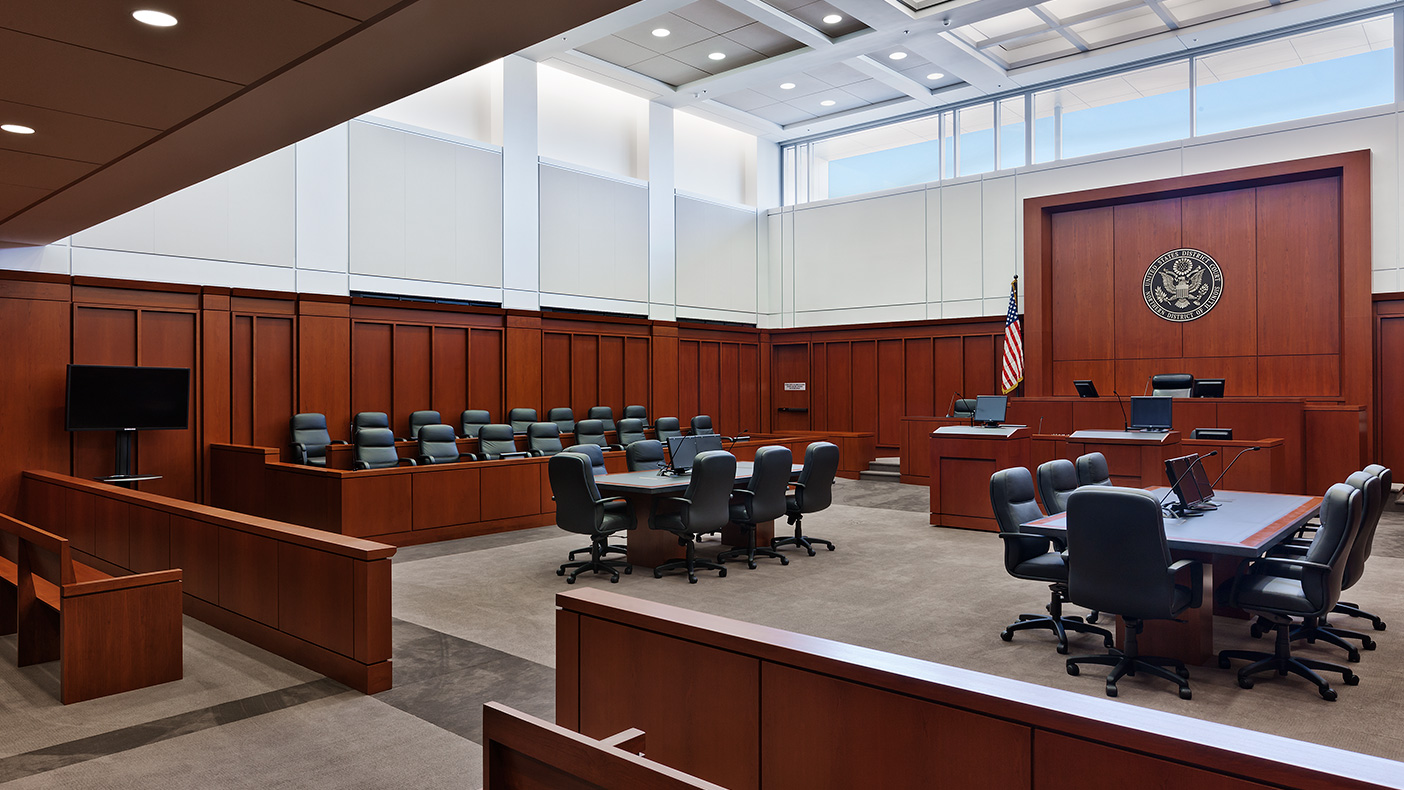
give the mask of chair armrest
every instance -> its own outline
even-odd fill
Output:
[[[1007,533],[1001,532],[997,534],[1000,539],[1008,541],[1010,540],[1019,541],[1030,541],[1034,540],[1043,541],[1050,541],[1053,539],[1045,536],[1026,533]]]
[[[540,457],[544,456],[544,452],[538,449],[528,450],[527,453],[528,457]]]
[[[477,461],[481,460],[477,454],[471,453],[464,453],[459,456],[461,460],[473,461]]]
[[[1167,569],[1167,573],[1173,578],[1181,569],[1189,567],[1191,571],[1191,584],[1189,585],[1191,592],[1190,608],[1197,608],[1202,605],[1203,585],[1203,564],[1196,560],[1182,559],[1174,562]]]
[[[431,457],[422,455],[417,457],[417,461],[419,465],[433,465],[435,462]]]
[[[1327,573],[1331,570],[1329,565],[1297,559],[1269,557],[1259,557],[1252,562],[1255,572],[1259,566],[1267,566],[1287,568],[1297,568],[1319,574]]]
[[[522,458],[529,457],[529,452],[525,451],[515,451],[511,452],[507,452],[499,454],[499,457],[503,459],[512,458]]]
[[[608,444],[605,449],[612,450],[618,450],[620,451],[625,450],[625,446],[621,444]]]
[[[791,486],[796,489],[802,489],[806,487],[806,484],[796,481],[790,483],[790,487]]]
[[[353,462],[353,470],[364,470],[369,468],[367,463],[358,459]]]
[[[300,464],[307,464],[307,456],[306,445],[303,443],[297,443],[295,442],[290,445],[293,451],[296,462]]]
[[[417,464],[415,459],[411,458],[401,458],[397,460],[397,465],[402,464],[406,464],[410,466],[416,466]]]
[[[349,445],[350,442],[343,440],[333,440],[330,444],[337,445]]]

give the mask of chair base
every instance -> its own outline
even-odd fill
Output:
[[[1294,674],[1309,680],[1316,685],[1318,692],[1323,699],[1335,702],[1338,693],[1319,675],[1318,671],[1340,672],[1346,685],[1357,685],[1360,678],[1345,666],[1313,659],[1293,657],[1290,653],[1292,622],[1285,618],[1273,622],[1277,633],[1274,653],[1239,650],[1225,650],[1217,654],[1220,668],[1229,668],[1231,659],[1245,660],[1253,662],[1239,669],[1237,675],[1238,685],[1245,689],[1251,689],[1253,685],[1252,676],[1272,671],[1281,676]]]
[[[625,546],[613,545],[606,545],[600,554],[605,555],[616,553],[620,555],[627,556],[627,549]],[[568,559],[574,561],[577,554],[591,552],[592,546],[586,546],[569,552]]]
[[[1077,616],[1061,616],[1055,617],[1046,615],[1020,614],[1017,621],[1007,626],[1000,634],[1000,638],[1007,642],[1011,641],[1014,632],[1026,630],[1050,630],[1057,636],[1057,653],[1066,655],[1069,650],[1067,631],[1102,635],[1106,647],[1111,648],[1114,644],[1114,638],[1107,630],[1084,622],[1082,618]]]
[[[1363,610],[1356,604],[1342,601],[1337,603],[1332,612],[1359,618],[1370,620],[1374,630],[1383,631],[1387,629],[1387,624],[1378,616]]]
[[[782,565],[789,565],[789,559],[771,548],[757,547],[756,542],[756,528],[754,524],[741,524],[747,535],[748,544],[745,548],[739,547],[719,553],[716,558],[717,563],[724,563],[729,559],[745,556],[749,569],[756,569],[756,555],[779,559]]]
[[[1359,640],[1364,650],[1374,650],[1377,646],[1374,640],[1366,634],[1350,630],[1332,627],[1324,618],[1307,618],[1301,623],[1293,624],[1290,630],[1290,642],[1306,640],[1308,644],[1314,644],[1320,641],[1344,649],[1349,663],[1358,663],[1360,659],[1359,650],[1346,639]],[[1265,617],[1259,617],[1250,628],[1250,634],[1255,638],[1276,628],[1275,622]]]
[[[687,548],[685,558],[668,561],[655,567],[653,577],[661,579],[664,573],[681,568],[686,570],[689,583],[697,583],[696,569],[719,570],[719,578],[724,578],[727,574],[727,570],[722,564],[696,558],[695,545],[694,540],[683,537],[679,537],[679,543]]]
[[[788,522],[794,526],[794,536],[773,538],[770,544],[770,549],[776,549],[786,545],[795,545],[805,549],[809,556],[815,556],[816,552],[812,545],[816,543],[826,546],[829,551],[834,551],[836,547],[832,542],[823,539],[807,537],[802,534],[802,514],[788,514]]]
[[[619,579],[619,570],[622,569],[625,575],[632,575],[632,565],[626,562],[616,561],[604,561],[593,555],[591,559],[562,564],[557,571],[558,576],[566,575],[567,569],[572,569],[567,579],[567,583],[573,584],[579,574],[588,571],[596,573],[606,572],[611,574],[610,583],[617,583]]]
[[[1104,655],[1078,656],[1066,660],[1066,669],[1069,675],[1080,675],[1080,665],[1089,664],[1112,666],[1112,671],[1107,675],[1105,690],[1108,697],[1117,697],[1117,681],[1126,676],[1136,677],[1138,670],[1171,681],[1177,685],[1180,698],[1188,701],[1193,696],[1188,683],[1189,671],[1181,660],[1165,657],[1139,655],[1138,638],[1143,626],[1143,621],[1123,616],[1126,638],[1124,651],[1109,646],[1110,652]],[[1173,667],[1173,672],[1165,667]]]

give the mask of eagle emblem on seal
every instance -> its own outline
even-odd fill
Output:
[[[1167,252],[1160,256],[1148,267],[1143,280],[1143,294],[1146,304],[1158,317],[1175,322],[1184,322],[1200,318],[1216,305],[1223,291],[1223,276],[1219,264],[1210,256],[1202,251],[1189,248],[1182,248]]]

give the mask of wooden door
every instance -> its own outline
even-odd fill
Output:
[[[809,430],[811,425],[809,414],[810,395],[808,344],[774,345],[774,380],[772,388],[774,406],[776,410],[774,417],[774,431],[779,432],[798,430]]]

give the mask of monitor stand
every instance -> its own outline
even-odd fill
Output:
[[[100,481],[128,488],[134,488],[137,482],[161,479],[160,475],[141,475],[135,473],[137,454],[137,429],[118,429],[116,439],[116,455],[115,460],[116,472],[112,475],[95,478]]]

